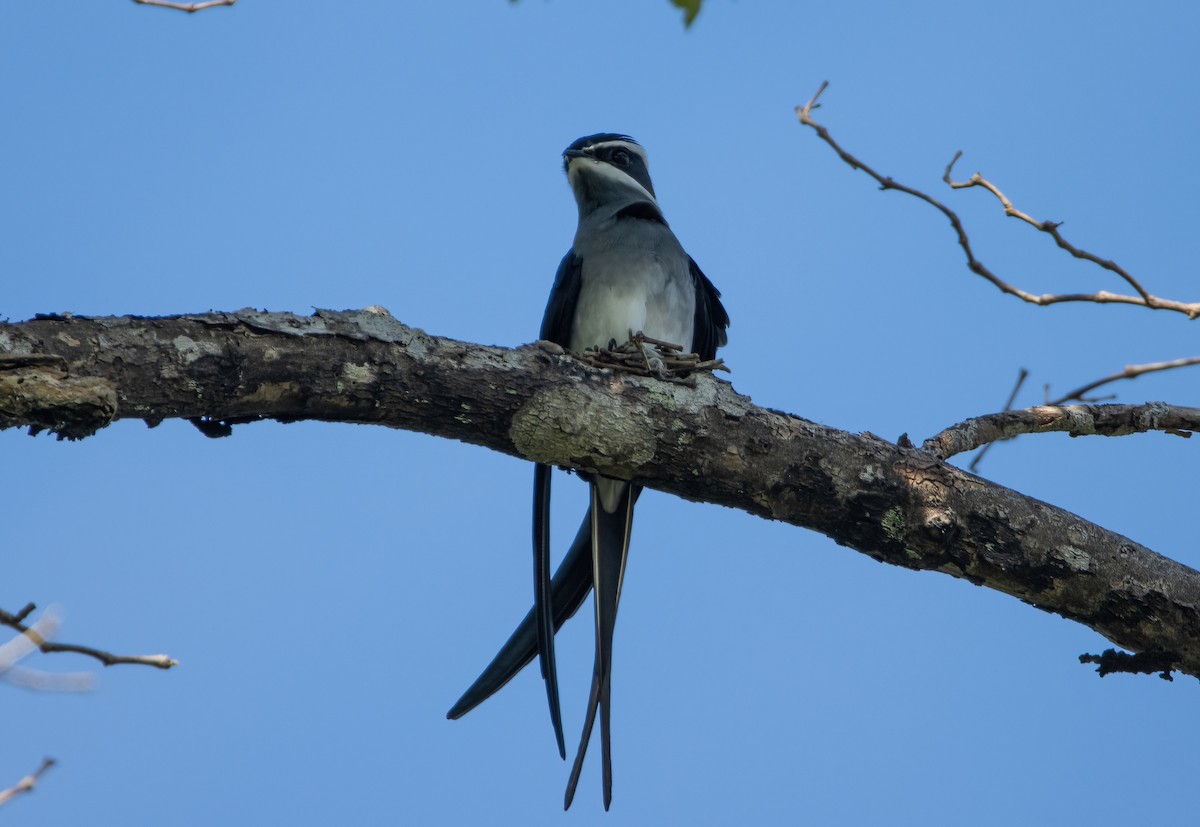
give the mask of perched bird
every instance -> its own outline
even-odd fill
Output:
[[[611,348],[626,341],[631,332],[674,343],[708,361],[725,342],[729,319],[715,287],[684,250],[662,216],[649,175],[646,151],[626,135],[603,133],[578,139],[563,152],[564,168],[578,206],[578,225],[572,247],[558,267],[539,336],[578,353],[590,347]],[[554,633],[579,609],[590,589],[595,588],[596,650],[592,684],[583,731],[565,795],[565,808],[571,805],[598,710],[600,715],[605,810],[611,801],[610,694],[613,631],[629,547],[634,505],[642,489],[637,484],[598,476],[590,477],[591,504],[569,550],[551,581],[549,524],[550,466],[535,465],[533,533],[534,557],[534,606],[490,664],[448,713],[450,719],[461,717],[503,686],[538,654],[560,756],[565,757],[554,655]]]

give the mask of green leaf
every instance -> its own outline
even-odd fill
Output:
[[[684,20],[685,28],[692,24],[699,13],[701,6],[702,0],[670,0],[673,5],[684,10]]]

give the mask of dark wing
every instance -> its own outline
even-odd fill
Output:
[[[568,347],[581,285],[582,261],[572,249],[564,257],[560,263],[545,311],[539,335],[540,339],[552,341],[564,347]]]
[[[705,360],[714,359],[717,349],[727,343],[726,330],[730,323],[729,317],[720,300],[721,293],[704,274],[693,259],[689,258],[689,265],[695,288],[696,294],[692,350]]]

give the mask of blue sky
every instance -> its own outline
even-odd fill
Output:
[[[725,355],[735,387],[758,402],[837,427],[919,440],[958,420],[1000,408],[1020,367],[1032,370],[1021,405],[1137,363],[1195,355],[1196,321],[1125,307],[1023,305],[967,273],[944,218],[902,194],[880,192],[797,124],[792,109],[830,79],[819,118],[848,149],[895,178],[941,195],[962,215],[985,262],[1031,291],[1119,289],[1113,278],[1064,256],[979,191],[945,193],[940,171],[958,148],[962,178],[979,168],[1033,216],[1058,219],[1074,242],[1121,261],[1159,295],[1195,301],[1196,6],[1167,3],[1151,12],[1114,2],[866,4],[708,2],[691,31],[664,2],[278,3],[255,0],[191,16],[115,0],[0,5],[0,317],[19,321],[40,312],[153,315],[250,307],[301,312],[382,304],[405,323],[467,341],[515,345],[534,339],[556,266],[574,234],[575,210],[560,167],[560,150],[583,133],[625,131],[646,145],[661,204],[683,243],[723,292],[733,322]],[[1196,682],[1097,676],[1075,656],[1108,645],[1091,631],[960,580],[884,567],[812,533],[651,492],[641,501],[616,638],[613,812],[602,812],[597,754],[590,755],[572,812],[560,813],[568,767],[556,757],[540,679],[530,670],[461,722],[443,718],[529,604],[529,464],[458,443],[374,427],[258,424],[213,441],[183,423],[122,422],[79,444],[1,433],[0,607],[60,604],[67,619],[61,638],[129,653],[169,652],[183,664],[169,673],[129,667],[104,670],[91,695],[37,695],[0,683],[0,785],[10,784],[50,754],[60,762],[9,816],[23,824],[793,824],[1133,823],[1193,814]],[[981,473],[1195,565],[1195,443],[1159,434],[1115,440],[1029,437],[993,450]],[[590,677],[592,632],[583,612],[560,634],[559,659],[568,742],[578,736]],[[1196,405],[1196,376],[1177,371],[1120,386],[1120,399]],[[583,485],[560,477],[554,520],[565,544],[582,513]],[[100,667],[62,655],[26,664],[60,671]]]

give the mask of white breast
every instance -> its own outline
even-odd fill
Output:
[[[631,331],[676,344],[687,350],[691,348],[695,294],[689,273],[669,272],[657,258],[632,249],[623,253],[614,251],[591,261],[584,259],[580,293],[573,322],[570,348],[579,351],[592,346],[605,347],[613,339],[618,345],[627,342]]]

